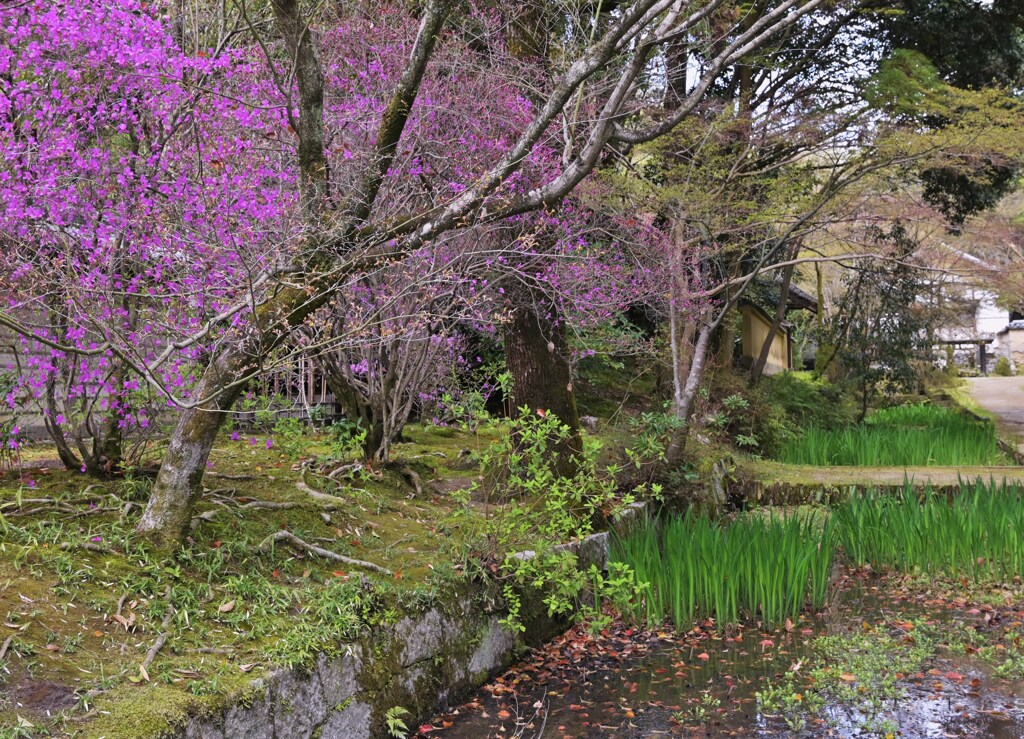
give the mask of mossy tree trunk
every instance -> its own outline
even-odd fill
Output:
[[[262,356],[285,339],[290,328],[303,320],[319,305],[306,291],[285,289],[258,310],[254,319],[261,330],[253,332],[236,346],[223,349],[212,357],[195,392],[201,404],[184,409],[172,435],[144,513],[135,533],[160,549],[173,548],[181,543],[187,533],[195,504],[201,494],[203,475],[218,432],[244,385],[244,379],[257,366],[249,358]],[[297,0],[273,0],[272,5],[277,27],[294,62],[294,73],[299,93],[297,122],[300,201],[309,234],[308,244],[313,260],[306,267],[315,267],[315,236],[321,223],[320,215],[328,192],[327,162],[324,150],[323,115],[323,75],[312,32],[302,16]]]
[[[554,309],[543,300],[523,301],[514,309],[510,320],[505,324],[503,334],[506,362],[513,379],[514,414],[522,407],[533,413],[551,413],[569,427],[570,432],[566,439],[551,449],[558,474],[571,477],[576,471],[575,457],[582,451],[582,439],[570,365],[567,359],[569,350],[564,324],[555,320],[551,313]]]
[[[242,365],[244,357],[241,352],[222,353],[209,365],[195,392],[198,398],[210,398],[206,403],[183,411],[170,442],[151,492],[145,511],[136,528],[136,533],[159,549],[169,549],[178,545],[187,534],[195,504],[201,495],[203,475],[218,432],[243,386],[231,384],[240,376],[244,376]]]
[[[350,195],[331,249],[320,249],[325,236],[324,207],[330,196],[323,124],[323,76],[313,32],[303,16],[298,0],[271,0],[277,29],[292,60],[292,67],[298,94],[298,115],[293,126],[298,138],[299,195],[306,226],[306,242],[294,267],[307,275],[304,287],[284,287],[255,311],[253,331],[236,346],[222,349],[212,357],[194,395],[205,402],[184,410],[171,439],[148,503],[135,532],[161,549],[179,545],[188,531],[193,507],[201,492],[203,474],[219,430],[249,376],[256,373],[258,360],[286,340],[295,327],[328,301],[331,288],[348,273],[343,268],[330,278],[340,256],[356,253],[368,240],[357,233],[366,221],[390,167],[438,37],[451,8],[450,0],[431,0],[426,4],[418,36],[406,67],[381,120],[370,165]]]

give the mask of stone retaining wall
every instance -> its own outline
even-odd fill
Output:
[[[525,645],[524,640],[499,623],[499,616],[484,614],[477,603],[463,597],[452,604],[454,609],[446,614],[435,608],[415,617],[406,617],[385,632],[367,637],[362,643],[347,645],[337,655],[321,655],[312,669],[284,669],[253,683],[253,693],[216,717],[192,720],[180,735],[188,739],[365,739],[389,736],[385,727],[385,713],[398,705],[410,711],[404,718],[411,728],[454,697],[474,689],[507,664]]]
[[[544,642],[564,630],[569,623],[549,618],[539,596],[523,603],[522,620],[526,630],[519,635],[499,623],[501,614],[488,611],[486,594],[452,594],[451,602],[405,618],[379,633],[367,635],[360,643],[340,645],[337,654],[321,655],[312,669],[283,669],[255,681],[247,695],[213,717],[195,717],[177,734],[178,739],[375,739],[388,737],[384,715],[395,706],[410,711],[402,717],[410,728],[482,685],[490,677],[511,665],[530,646]],[[603,567],[608,558],[609,534],[600,533],[566,545],[577,554],[581,568],[588,569],[593,562]],[[635,504],[616,520],[613,529],[622,530],[635,525],[646,513],[643,504]]]

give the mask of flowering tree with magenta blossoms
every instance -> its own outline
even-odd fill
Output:
[[[256,77],[242,52],[213,49],[205,56],[187,56],[142,3],[26,3],[0,13],[0,31],[6,40],[0,53],[0,240],[5,245],[0,261],[6,311],[2,322],[17,332],[18,397],[36,404],[66,466],[107,473],[123,464],[125,432],[149,429],[170,399],[187,398],[205,351],[245,318],[237,300],[248,290],[253,271],[263,269],[287,237],[287,214],[294,210],[295,195],[281,149],[261,144],[249,129],[253,119],[249,105],[203,92],[204,85],[249,86]],[[222,323],[209,320],[224,313]]]
[[[157,4],[101,8],[82,2],[31,1],[0,11],[0,122],[10,203],[4,206],[2,237],[32,259],[28,272],[45,268],[61,289],[19,291],[16,264],[5,270],[12,296],[3,324],[61,354],[116,359],[181,410],[138,532],[158,545],[174,545],[185,533],[216,432],[245,382],[322,307],[379,263],[412,253],[446,234],[496,223],[558,203],[588,175],[611,144],[631,145],[660,136],[688,117],[724,70],[822,4],[823,0],[773,0],[752,20],[724,1],[632,0],[569,34],[549,80],[538,83],[500,52],[505,41],[482,25],[465,23],[450,0],[430,0],[414,13],[401,3],[306,12],[300,0],[271,0],[268,19],[243,2],[222,43],[185,54],[174,42],[174,25]],[[648,115],[643,83],[668,44],[683,37],[701,53],[702,65],[674,110]],[[68,330],[27,323],[40,293],[72,307]],[[399,29],[405,42],[379,44],[361,30],[372,16],[377,29]],[[478,57],[444,57],[449,46],[464,44],[469,27],[489,38],[473,41]],[[465,70],[447,93],[460,103],[436,110],[432,129],[430,109],[454,69]],[[361,93],[371,78],[386,80],[378,97]],[[516,89],[518,112],[510,115],[508,95],[487,92]],[[547,150],[559,152],[553,167],[535,166]],[[77,307],[95,300],[108,303],[109,314]],[[466,138],[451,148],[452,135],[433,146],[438,131]],[[479,121],[504,121],[501,135]],[[111,378],[107,394],[116,398],[122,384]],[[59,258],[63,276],[49,265]],[[128,309],[110,297],[130,299]]]

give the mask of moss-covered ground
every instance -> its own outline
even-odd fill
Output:
[[[269,446],[267,434],[223,435],[212,455],[194,525],[186,545],[171,558],[156,557],[138,544],[132,533],[149,493],[151,475],[99,480],[57,466],[53,449],[43,444],[25,449],[18,469],[0,475],[0,738],[50,736],[156,737],[193,714],[216,711],[227,702],[255,698],[251,680],[277,667],[309,665],[316,657],[431,605],[451,603],[453,587],[465,591],[471,546],[489,509],[461,494],[481,478],[471,452],[481,452],[500,431],[487,423],[475,432],[413,424],[393,452],[395,463],[381,470],[357,470],[329,477],[341,461],[336,439],[308,433],[278,434]],[[948,468],[806,467],[765,461],[730,447],[726,431],[706,424],[692,433],[685,483],[707,482],[712,461],[720,461],[735,480],[819,492],[852,486],[901,485],[907,477],[921,484],[954,485],[960,478],[991,477],[1024,480],[1023,467]],[[602,463],[624,463],[622,449],[637,441],[640,413],[656,410],[654,373],[591,359],[577,389],[580,413],[600,418],[590,433],[602,441]],[[268,537],[284,529],[314,546],[389,569],[388,574],[303,553],[281,543],[263,547]],[[407,470],[412,469],[422,483],[418,491]]]
[[[229,699],[244,699],[252,679],[275,666],[304,664],[371,629],[435,601],[463,576],[463,547],[477,517],[473,507],[456,502],[451,492],[470,487],[478,474],[463,451],[487,444],[494,430],[476,433],[412,426],[393,455],[402,464],[331,480],[299,462],[330,457],[329,440],[309,435],[267,446],[265,436],[224,437],[213,452],[189,541],[173,558],[159,559],[137,544],[131,534],[152,483],[146,476],[102,481],[56,467],[45,444],[28,449],[20,468],[0,475],[0,695],[0,737],[58,735],[156,737],[189,714],[214,709]],[[281,544],[262,552],[259,545],[282,528],[316,546],[390,569],[390,576],[298,552]],[[423,482],[420,494],[401,473],[401,466],[414,468]],[[333,499],[315,498],[299,485],[302,481]]]
[[[498,423],[483,423],[476,431],[416,424],[408,426],[387,467],[327,476],[357,452],[327,434],[314,434],[286,424],[270,440],[267,433],[224,433],[213,451],[188,542],[172,558],[159,558],[140,546],[132,534],[153,483],[151,473],[101,481],[60,467],[53,447],[40,443],[23,448],[18,468],[0,474],[0,739],[43,736],[154,737],[170,731],[188,716],[216,711],[226,703],[255,698],[252,680],[278,667],[309,665],[317,656],[433,605],[451,607],[454,592],[466,592],[473,567],[468,543],[479,535],[485,515],[495,510],[465,493],[482,477],[474,458],[503,431]],[[581,414],[601,417],[597,430],[607,462],[617,461],[631,434],[627,417],[650,405],[653,379],[649,370],[630,368],[632,381],[622,384],[623,365],[591,358],[578,393]],[[320,548],[386,568],[390,575],[300,552],[282,543],[260,546],[282,529]],[[418,476],[420,492],[408,471]]]

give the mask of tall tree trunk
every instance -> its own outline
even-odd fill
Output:
[[[387,463],[390,449],[390,445],[385,426],[383,412],[376,408],[371,415],[371,419],[363,445],[363,452],[364,460],[368,462]]]
[[[66,355],[56,355],[53,360],[54,368],[46,377],[44,392],[45,405],[43,415],[45,428],[54,442],[60,459],[66,469],[76,471],[82,466],[82,462],[69,445],[63,430],[57,422],[57,418],[62,415],[58,402],[57,393],[58,379],[64,386],[62,390],[62,400],[67,394],[67,385],[71,370],[69,361]],[[67,335],[67,320],[61,294],[55,291],[46,300],[49,322],[53,329],[55,336],[63,338]]]
[[[288,327],[303,319],[313,308],[306,292],[286,289],[256,313],[254,319],[270,329],[266,335],[256,331],[253,339],[237,347],[225,349],[212,357],[195,392],[197,397],[210,399],[202,405],[184,410],[172,435],[144,513],[135,532],[158,548],[169,549],[181,543],[187,532],[194,506],[201,493],[202,478],[219,429],[242,389],[238,382],[250,367],[250,356],[260,356],[286,337]],[[323,76],[312,31],[302,16],[297,0],[273,0],[271,4],[278,29],[293,60],[294,75],[299,94],[297,121],[289,111],[298,139],[297,156],[300,173],[299,183],[300,199],[311,247],[320,227],[320,216],[327,193],[328,182],[323,130]]]
[[[211,359],[195,394],[210,401],[183,412],[171,440],[136,533],[160,547],[169,548],[181,542],[190,522],[192,509],[200,493],[203,474],[218,431],[243,387],[239,382],[254,368],[252,359],[261,357],[288,338],[289,331],[325,303],[329,292],[314,276],[304,290],[286,286],[256,311],[253,340],[238,347],[223,349]],[[303,267],[312,271],[331,265],[333,256],[321,253],[316,244],[322,233],[321,215],[329,192],[323,128],[323,76],[312,32],[302,15],[298,0],[271,0],[276,24],[291,58],[298,92],[298,119],[293,125],[298,137],[299,191],[308,233]],[[450,9],[448,0],[433,0],[427,4],[409,62],[380,122],[372,164],[347,204],[351,235],[368,216],[394,156],[435,44]],[[358,242],[353,234],[350,252]]]
[[[92,466],[96,468],[92,472],[108,475],[122,468],[124,435],[121,423],[125,414],[127,399],[127,392],[124,387],[126,376],[126,369],[123,363],[118,361],[111,378],[111,386],[115,389],[108,397],[108,406],[103,421],[99,439],[93,439]]]
[[[505,324],[503,334],[506,362],[513,379],[513,416],[518,414],[520,407],[529,407],[531,412],[543,411],[553,414],[571,429],[568,438],[552,449],[557,473],[563,476],[572,476],[576,471],[575,456],[582,452],[582,439],[569,364],[566,360],[568,349],[564,327],[542,314],[555,309],[543,296],[525,286],[511,291],[519,294],[519,301],[510,321]],[[545,5],[538,2],[525,5],[519,9],[510,25],[509,52],[517,59],[547,62],[549,30]]]
[[[673,397],[673,408],[676,413],[684,404],[684,387],[690,372],[694,354],[694,339],[696,335],[696,323],[692,315],[687,316],[688,320],[680,315],[673,303],[670,307],[670,345],[672,356]]]
[[[146,509],[137,526],[136,533],[159,549],[169,549],[179,544],[187,533],[195,503],[200,496],[202,479],[209,456],[220,428],[241,391],[243,385],[231,385],[244,373],[245,355],[240,351],[221,353],[211,361],[195,391],[199,398],[212,397],[210,401],[201,406],[184,410],[171,439],[150,495]]]
[[[730,286],[724,291],[723,298],[725,305],[720,316],[715,322],[721,329],[715,338],[717,342],[717,352],[716,362],[720,367],[728,368],[732,366],[735,355],[735,348],[737,333],[737,321],[738,313],[736,309],[738,294],[744,290],[743,286],[735,288]],[[742,255],[738,253],[731,257],[727,273],[729,282],[738,278],[743,274],[742,261]]]
[[[697,339],[693,349],[685,382],[674,404],[674,415],[685,424],[675,434],[666,453],[666,459],[669,466],[677,465],[681,461],[688,435],[689,423],[698,389],[703,378],[711,341],[716,324],[706,324],[701,326]]]
[[[540,315],[545,307],[535,308],[533,302],[515,307],[510,321],[505,324],[503,334],[506,361],[513,380],[514,413],[522,406],[534,413],[539,411],[552,414],[569,427],[570,433],[566,440],[551,450],[555,456],[555,468],[559,475],[570,476],[576,473],[575,456],[582,452],[582,440],[570,366],[566,359],[568,348],[564,326]]]

